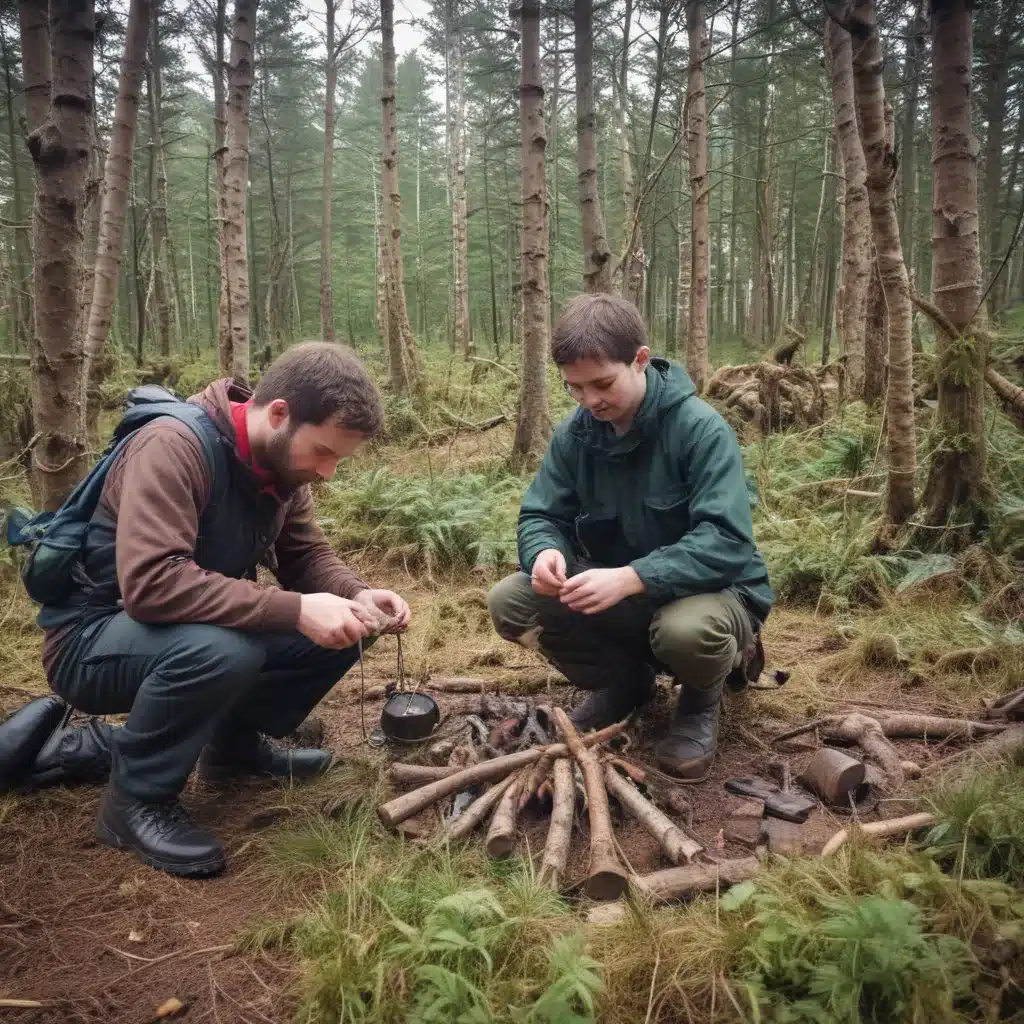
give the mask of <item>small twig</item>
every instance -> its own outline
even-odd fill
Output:
[[[774,744],[798,737],[814,730],[825,724],[827,724],[833,720],[835,716],[826,716],[811,721],[797,728],[788,731],[773,737],[770,742]]]

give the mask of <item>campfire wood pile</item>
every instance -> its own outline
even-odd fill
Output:
[[[449,762],[437,765],[393,763],[389,775],[395,785],[415,787],[378,807],[380,821],[393,828],[441,801],[452,801],[451,809],[441,814],[443,836],[450,840],[464,839],[482,827],[488,855],[502,858],[514,849],[521,814],[532,801],[551,812],[539,873],[541,880],[555,888],[563,887],[578,801],[582,800],[589,827],[589,862],[582,889],[587,896],[600,901],[615,900],[631,885],[658,898],[674,898],[700,890],[727,886],[750,877],[758,868],[767,833],[769,851],[774,850],[766,825],[786,825],[786,807],[804,805],[803,817],[789,817],[788,822],[806,822],[808,810],[820,806],[850,816],[864,835],[892,836],[935,824],[925,812],[869,823],[858,821],[858,802],[866,791],[896,795],[909,779],[963,754],[943,747],[954,740],[980,740],[973,749],[997,756],[1024,743],[1024,726],[1013,722],[1024,713],[1024,688],[988,703],[977,721],[867,707],[854,707],[757,741],[780,778],[780,786],[753,776],[765,791],[763,801],[747,799],[734,806],[732,824],[748,836],[722,829],[715,851],[705,848],[654,801],[685,817],[688,805],[678,788],[652,787],[643,769],[623,758],[629,747],[625,721],[580,737],[564,711],[528,700],[484,694],[476,713],[467,714],[458,734],[432,746],[432,757]],[[672,868],[638,876],[627,869],[615,836],[610,808],[613,801],[655,839]],[[926,769],[904,758],[892,741],[898,739],[939,740]],[[789,760],[775,752],[794,742],[816,752],[798,780],[806,789],[791,787]],[[729,859],[722,858],[721,835],[727,834],[758,854]],[[819,852],[829,857],[849,839],[853,826],[839,829]],[[732,793],[744,792],[734,785],[751,779],[731,779],[725,786]]]

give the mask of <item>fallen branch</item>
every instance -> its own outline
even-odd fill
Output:
[[[861,825],[857,831],[867,836],[882,837],[903,834],[921,828],[929,827],[935,824],[936,819],[934,815],[928,812],[921,812],[912,815]],[[828,841],[822,850],[821,856],[828,857],[838,850],[849,840],[851,829],[842,829]]]
[[[515,774],[497,782],[488,790],[472,802],[446,832],[449,841],[460,839],[468,835],[482,822],[501,799],[504,794],[516,779]]]
[[[915,305],[931,319],[933,325],[937,327],[952,339],[958,338],[961,334],[941,310],[930,301],[912,291],[910,295],[911,302]]]
[[[490,822],[485,845],[488,855],[493,858],[506,857],[514,848],[517,819],[518,799],[519,789],[523,781],[523,773],[527,769],[522,769],[504,791]]]
[[[605,766],[605,784],[609,793],[616,798],[622,807],[643,826],[648,833],[658,840],[662,850],[673,864],[690,861],[704,849],[699,843],[684,834],[667,816],[617,773],[612,764]]]
[[[477,423],[464,419],[442,405],[438,403],[437,407],[444,417],[460,427],[476,432],[485,432],[508,421],[506,414],[499,414],[488,419]]]
[[[438,677],[430,680],[420,685],[419,689],[423,692],[432,692],[458,694],[487,693],[501,689],[503,684],[501,680],[492,680],[475,677]],[[525,693],[546,688],[548,679],[542,678],[524,679],[517,682],[517,692]],[[361,699],[374,699],[386,696],[389,683],[365,688]],[[360,699],[358,688],[348,694],[353,699]]]
[[[921,714],[895,713],[887,713],[876,717],[885,735],[890,738],[928,738],[941,739],[962,736],[969,739],[998,732],[1006,728],[1004,723],[987,723]]]
[[[378,816],[385,825],[393,827],[446,796],[479,783],[503,778],[514,771],[532,764],[547,752],[553,757],[566,757],[569,751],[565,744],[553,744],[546,747],[536,747],[484,761],[464,769],[457,770],[422,787],[397,797],[378,807]],[[625,731],[627,720],[586,735],[581,742],[587,748],[607,741]]]
[[[985,379],[998,397],[1006,414],[1022,429],[1024,429],[1024,389],[1011,382],[996,371],[993,367],[989,366],[985,372]]]
[[[554,708],[553,716],[571,754],[580,765],[583,772],[588,808],[591,847],[590,872],[583,887],[587,895],[594,899],[609,900],[618,898],[627,885],[628,877],[621,865],[616,852],[606,789],[599,760],[594,752],[584,745],[563,708]]]
[[[422,785],[448,777],[456,772],[457,768],[441,766],[432,766],[395,762],[389,768],[389,778],[393,783]]]
[[[754,855],[708,864],[694,864],[667,869],[641,876],[632,876],[631,883],[639,890],[662,900],[679,898],[701,891],[713,891],[743,882],[755,875],[761,867],[760,862]]]
[[[32,1009],[43,1008],[45,1004],[37,1000],[5,998],[0,998],[0,1008],[21,1009]]]
[[[571,762],[566,758],[558,758],[554,764],[554,789],[550,824],[539,874],[540,881],[556,889],[560,886],[567,864],[575,806],[575,790]]]

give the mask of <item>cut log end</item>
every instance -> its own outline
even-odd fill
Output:
[[[584,884],[584,890],[587,896],[597,901],[608,901],[618,899],[624,892],[628,884],[628,877],[626,873],[615,867],[607,866],[590,874]]]

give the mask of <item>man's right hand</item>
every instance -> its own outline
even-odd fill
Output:
[[[533,567],[531,577],[531,583],[535,592],[543,596],[558,597],[562,586],[566,581],[566,563],[564,555],[557,549],[545,549],[536,558]]]
[[[352,646],[376,630],[378,621],[369,610],[357,602],[326,593],[302,594],[297,630],[319,646],[331,649],[339,649]]]

